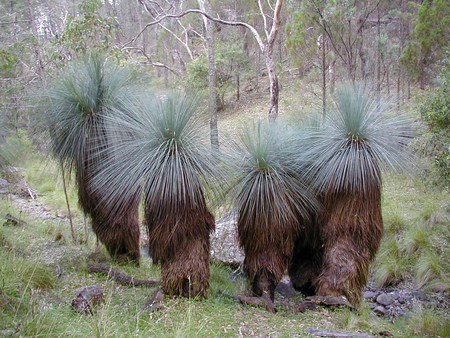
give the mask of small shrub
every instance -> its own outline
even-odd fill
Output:
[[[450,83],[450,72],[448,69],[443,72],[443,82],[440,88],[433,93],[426,101],[420,109],[422,120],[428,125],[428,130],[424,136],[427,146],[425,149],[425,154],[432,158],[433,164],[433,168],[435,172],[434,182],[440,186],[450,187],[450,95],[449,91]]]

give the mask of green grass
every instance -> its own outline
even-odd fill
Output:
[[[450,231],[448,226],[450,222],[450,216],[448,204],[448,192],[443,190],[434,190],[416,178],[392,175],[386,178],[383,197],[383,215],[386,227],[385,235],[374,266],[374,279],[377,284],[383,286],[395,285],[403,281],[409,281],[415,287],[435,291],[450,291],[449,279],[450,267],[448,260],[450,253]]]
[[[449,329],[442,313],[416,305],[409,317],[404,317],[393,323],[389,320],[375,316],[364,301],[359,311],[321,309],[298,314],[294,310],[299,300],[294,300],[286,306],[278,300],[278,314],[271,314],[262,309],[240,305],[234,300],[221,294],[218,290],[225,290],[232,295],[248,289],[247,281],[241,276],[234,277],[232,269],[218,264],[211,265],[211,285],[209,298],[205,300],[172,299],[166,298],[163,310],[136,315],[152,295],[155,288],[135,288],[120,286],[105,276],[89,274],[87,268],[90,253],[95,252],[95,242],[91,235],[91,240],[81,245],[71,241],[68,226],[65,222],[48,220],[44,222],[25,218],[29,225],[23,226],[0,226],[0,264],[1,268],[0,295],[0,335],[32,337],[42,336],[91,337],[219,337],[254,336],[307,337],[307,329],[311,327],[342,332],[364,332],[376,335],[381,331],[388,331],[399,337],[448,336]],[[447,253],[445,236],[449,231],[442,229],[446,222],[445,195],[435,192],[427,192],[425,186],[401,177],[393,176],[386,180],[383,202],[384,217],[395,231],[388,231],[379,255],[383,267],[397,279],[414,279],[426,289],[431,285],[448,290],[448,267],[442,259],[442,255]],[[71,310],[70,303],[79,288],[95,284],[103,288],[106,300],[97,307],[93,315],[83,315]],[[416,223],[427,228],[429,237],[426,248],[419,247],[412,256],[401,247],[402,235],[407,235]],[[140,267],[113,265],[118,269],[130,275],[140,278],[159,278],[159,267],[153,265],[149,259],[144,258]],[[0,203],[0,210],[14,213],[18,212],[9,200],[3,199]],[[433,208],[431,215],[425,219],[422,206]],[[407,189],[408,194],[400,193],[400,188]],[[57,239],[59,233],[63,234],[62,238]],[[441,242],[432,239],[439,238]]]
[[[449,309],[425,308],[416,303],[412,312],[394,322],[375,316],[364,301],[358,311],[320,309],[299,314],[294,311],[300,299],[294,299],[282,305],[277,296],[276,303],[279,310],[277,314],[271,314],[261,309],[241,305],[234,300],[221,294],[220,289],[234,295],[249,288],[245,278],[235,276],[229,267],[211,264],[211,285],[209,298],[205,300],[166,299],[163,310],[136,315],[152,295],[155,288],[135,288],[120,286],[105,276],[87,273],[87,264],[92,261],[90,256],[96,249],[95,238],[90,231],[89,241],[84,238],[83,217],[78,208],[75,188],[69,185],[70,204],[74,213],[78,243],[72,242],[68,221],[59,218],[42,221],[19,212],[9,199],[0,197],[0,216],[9,213],[20,217],[28,223],[24,226],[6,226],[0,219],[0,337],[225,337],[248,336],[308,337],[307,329],[311,327],[342,332],[362,332],[379,336],[380,331],[389,331],[396,337],[450,337]],[[433,190],[418,179],[399,175],[388,175],[384,181],[382,208],[386,231],[371,278],[382,285],[406,282],[426,290],[449,291],[449,273],[450,242],[448,192]],[[39,191],[38,201],[47,205],[57,214],[66,214],[66,204],[58,164],[36,153],[23,162],[28,184]],[[219,132],[235,133],[236,119],[266,118],[268,101],[258,94],[237,112],[224,111],[219,118]],[[98,306],[92,315],[83,315],[72,310],[70,304],[78,288],[95,284],[103,288],[106,301]],[[159,266],[154,266],[148,258],[143,258],[140,267],[112,265],[117,269],[138,278],[159,278]],[[287,87],[281,98],[283,103],[292,109],[303,104],[298,95],[290,95]],[[307,105],[312,106],[314,99],[306,96]],[[103,249],[101,256],[108,257]]]

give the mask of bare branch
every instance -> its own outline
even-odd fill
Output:
[[[265,14],[262,7],[261,0],[258,0],[258,5],[261,15],[263,19],[264,26],[264,30],[266,35],[267,41],[269,38],[269,34],[268,30],[267,21]]]
[[[123,47],[122,50],[135,50],[142,54],[147,60],[149,64],[155,67],[165,68],[174,74],[178,76],[180,76],[180,73],[176,70],[163,63],[159,62],[154,62],[141,48],[137,47]]]
[[[277,0],[275,7],[274,16],[271,31],[268,37],[268,44],[271,45],[274,43],[277,34],[279,30],[280,24],[281,9],[283,4],[284,0]]]
[[[215,18],[208,14],[200,10],[196,9],[191,9],[179,14],[168,14],[161,17],[145,25],[143,29],[131,40],[125,44],[125,46],[136,41],[148,27],[161,23],[163,20],[171,18],[180,18],[185,16],[188,14],[195,13],[200,14],[206,17],[212,21],[227,25],[234,26],[241,26],[246,28],[250,30],[254,36],[262,52],[264,49],[264,43],[261,38],[258,32],[254,27],[247,23],[238,21],[229,21]],[[280,0],[277,1],[280,2]]]

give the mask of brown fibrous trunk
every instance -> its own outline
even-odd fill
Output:
[[[323,213],[319,222],[320,231],[323,244],[323,260],[321,272],[317,280],[316,291],[319,296],[345,296],[353,306],[359,305],[363,287],[367,284],[369,265],[373,260],[380,244],[383,233],[383,226],[381,210],[381,194],[379,185],[374,184],[364,192],[349,194],[325,194],[323,198]]]
[[[279,210],[273,207],[275,199],[288,201],[290,199],[285,196],[273,196],[273,192],[263,190],[260,195],[261,199],[259,204],[265,206],[263,210],[272,210],[267,214],[250,214],[246,208],[240,209],[237,223],[239,242],[245,253],[244,266],[244,270],[252,286],[253,294],[259,297],[269,295],[271,300],[274,301],[274,291],[288,267],[294,248],[295,239],[301,234],[301,224],[300,219],[293,210],[289,213],[284,210]]]
[[[210,253],[210,234],[215,228],[214,218],[208,210],[202,193],[199,193],[200,200],[196,203],[188,198],[179,204],[179,211],[173,212],[171,208],[167,208],[168,212],[155,211],[149,208],[145,209],[145,217],[148,229],[149,245],[149,251],[152,259],[161,263],[161,283],[164,293],[171,296],[198,297],[207,297],[210,273],[209,263]],[[162,200],[165,197],[161,195]]]

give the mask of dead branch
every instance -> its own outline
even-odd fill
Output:
[[[180,76],[180,73],[176,70],[163,63],[159,62],[155,62],[151,60],[150,56],[144,52],[141,48],[137,47],[123,47],[122,50],[136,50],[144,56],[147,60],[149,64],[155,67],[165,68],[166,69],[174,74],[178,76]]]
[[[249,296],[237,295],[233,295],[224,290],[219,290],[219,294],[220,294],[228,298],[230,298],[236,301],[238,301],[242,304],[250,305],[251,306],[263,308],[272,313],[276,313],[277,311],[274,304],[269,297],[261,297]]]
[[[150,286],[148,287],[159,285],[160,281],[150,279],[148,280],[138,279],[129,276],[113,268],[113,267],[101,264],[88,264],[88,272],[95,273],[104,274],[112,278],[118,283],[122,285],[135,287],[138,286]]]
[[[164,298],[164,294],[162,290],[161,289],[157,289],[150,299],[144,306],[136,315],[135,317],[139,316],[143,313],[148,310],[157,311],[155,310],[160,310],[163,305]]]
[[[6,221],[5,224],[10,224],[16,226],[23,226],[28,224],[24,221],[8,213],[5,216]]]

